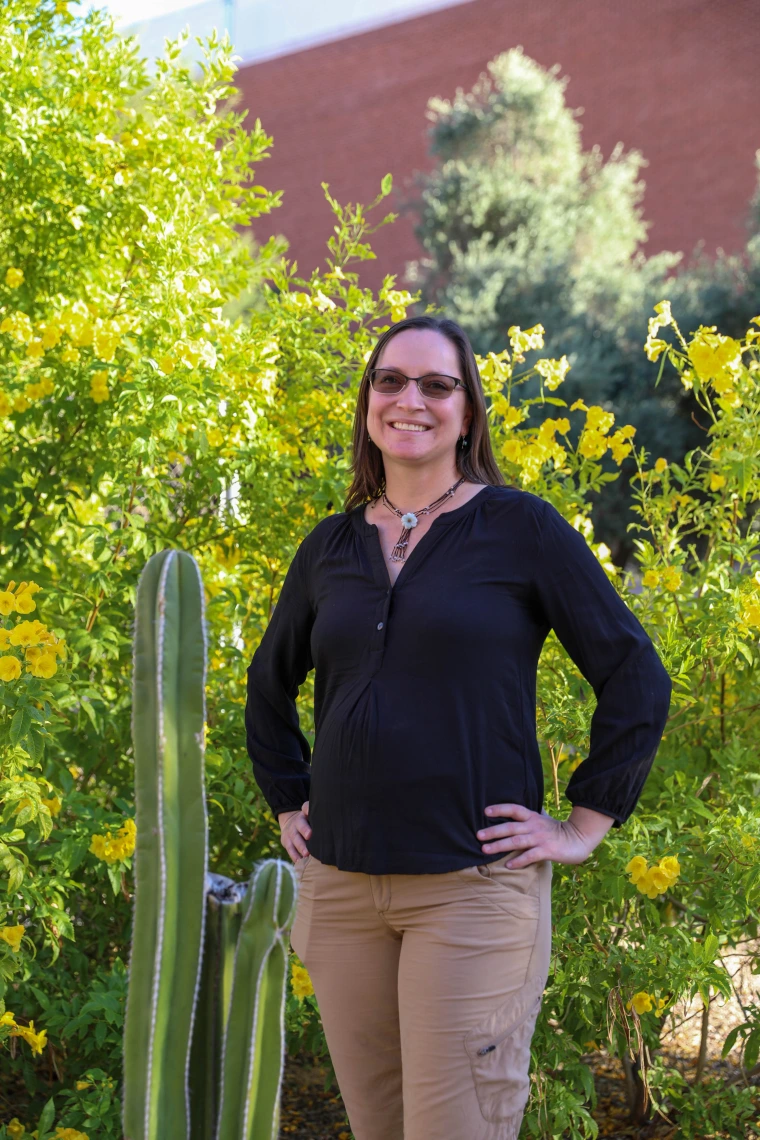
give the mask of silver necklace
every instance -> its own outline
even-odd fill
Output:
[[[389,501],[383,490],[382,500],[387,507],[401,519],[403,529],[389,557],[390,561],[396,562],[405,560],[405,550],[411,530],[418,525],[418,516],[429,514],[436,509],[447,499],[453,495],[460,484],[466,481],[464,476],[456,481],[445,493],[432,503],[416,512],[402,512]]]

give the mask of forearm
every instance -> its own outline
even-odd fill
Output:
[[[588,845],[589,854],[598,845],[613,825],[615,821],[612,817],[589,808],[575,805],[572,809],[568,821]]]

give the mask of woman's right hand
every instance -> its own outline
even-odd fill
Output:
[[[305,841],[311,837],[311,830],[308,819],[309,801],[305,801],[301,810],[279,813],[278,820],[281,830],[281,841],[294,863],[309,854]]]

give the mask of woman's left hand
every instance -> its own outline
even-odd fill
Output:
[[[485,813],[494,817],[510,817],[515,822],[498,822],[477,832],[484,855],[515,850],[515,858],[505,864],[509,868],[519,868],[547,859],[560,863],[577,864],[584,861],[614,822],[612,818],[588,808],[574,807],[568,820],[559,821],[543,811],[539,813],[519,804],[503,804],[488,805]]]

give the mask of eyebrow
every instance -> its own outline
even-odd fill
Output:
[[[434,369],[427,372],[420,374],[418,378],[430,375],[435,375],[437,374],[450,376],[462,380],[464,378],[454,373],[449,373],[442,369]],[[379,365],[377,364],[373,367],[397,371],[405,375],[408,375],[402,367],[392,364],[385,364]]]

